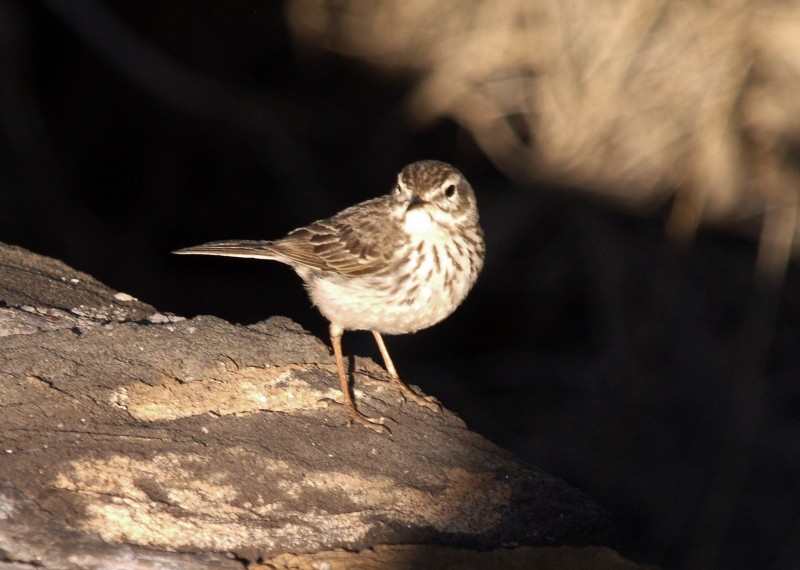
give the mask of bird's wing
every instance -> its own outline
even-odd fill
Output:
[[[289,233],[285,238],[274,242],[274,247],[289,260],[314,270],[330,272],[353,276],[375,274],[387,268],[392,260],[403,235],[388,217],[389,210],[382,197],[351,207],[328,219],[318,221]]]

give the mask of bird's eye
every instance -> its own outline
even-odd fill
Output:
[[[444,191],[444,195],[449,198],[453,197],[456,193],[456,189],[455,185],[451,184],[446,187]]]

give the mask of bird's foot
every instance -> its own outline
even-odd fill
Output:
[[[435,413],[442,413],[442,407],[434,397],[430,396],[421,395],[405,384],[398,378],[393,378],[393,385],[396,387],[404,401],[410,399],[419,405],[427,408],[431,410]]]
[[[348,407],[348,426],[356,423],[361,425],[380,434],[391,434],[391,430],[385,425],[387,418],[381,417],[371,417],[363,414],[353,407]]]

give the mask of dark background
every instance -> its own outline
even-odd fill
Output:
[[[618,550],[633,560],[673,568],[796,568],[800,562],[800,302],[796,264],[777,283],[755,278],[756,241],[731,232],[703,229],[691,244],[672,244],[663,231],[667,208],[644,216],[619,211],[579,190],[558,186],[516,187],[491,166],[465,131],[446,121],[418,131],[403,110],[414,76],[386,76],[355,62],[295,46],[278,2],[107,2],[114,20],[82,2],[0,1],[0,239],[59,259],[165,311],[182,315],[211,314],[243,324],[283,313],[324,338],[328,325],[309,303],[299,279],[284,265],[247,260],[170,256],[170,250],[219,238],[268,239],[390,189],[397,171],[410,161],[429,157],[454,163],[476,187],[488,248],[486,268],[471,296],[451,318],[430,330],[387,340],[401,375],[460,414],[471,428],[576,486],[609,510],[619,530]],[[379,358],[368,333],[346,334],[345,351]]]

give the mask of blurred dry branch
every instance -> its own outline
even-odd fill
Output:
[[[800,135],[800,3],[774,0],[674,1],[605,0],[589,3],[578,0],[410,0],[403,2],[373,2],[369,0],[289,0],[288,20],[296,36],[305,43],[372,62],[379,67],[420,77],[409,104],[412,115],[420,124],[448,116],[470,131],[491,161],[518,182],[545,179],[592,190],[638,210],[647,210],[674,198],[668,230],[677,237],[690,238],[701,222],[755,229],[763,222],[760,268],[769,273],[786,261],[787,252],[799,245],[798,210]]]

